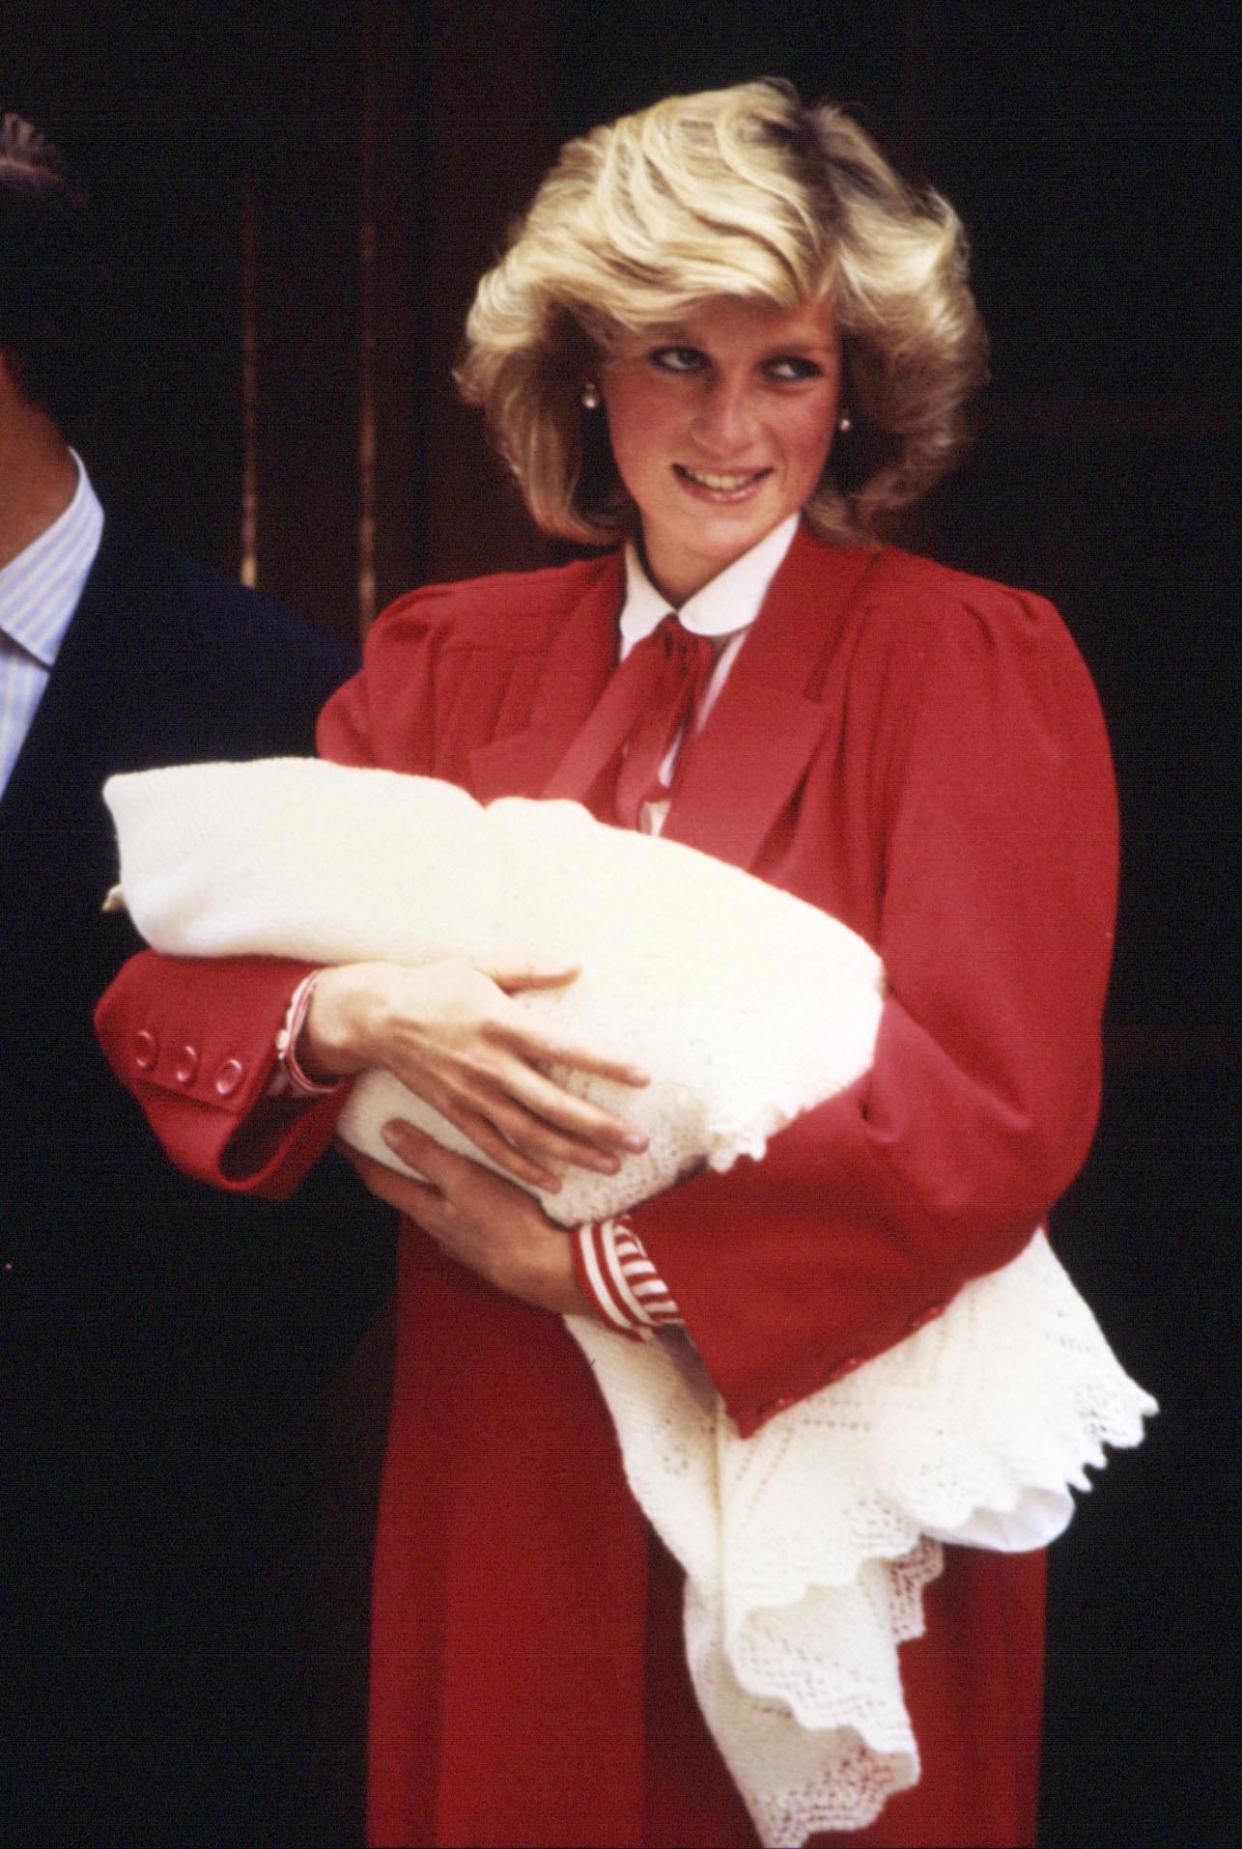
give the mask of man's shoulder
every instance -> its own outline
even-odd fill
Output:
[[[264,596],[179,553],[135,525],[108,514],[100,550],[83,591],[58,667],[60,705],[67,714],[88,704],[117,750],[114,768],[137,768],[157,762],[312,752],[315,718],[332,693],[357,668],[358,652]]]
[[[356,665],[356,651],[277,602],[178,551],[136,525],[109,514],[88,591],[122,605],[126,624],[143,628],[148,646],[163,640],[231,670],[239,667],[238,650],[250,660],[270,658],[274,668],[296,663],[338,681]]]

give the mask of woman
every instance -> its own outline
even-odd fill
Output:
[[[882,522],[923,493],[961,451],[964,407],[985,374],[985,340],[965,281],[962,232],[947,204],[907,190],[864,134],[835,108],[805,109],[787,85],[760,83],[663,103],[566,146],[503,260],[479,285],[461,371],[544,530],[611,549],[586,563],[413,593],[375,625],[363,672],[328,704],[319,733],[325,756],[454,779],[478,795],[574,795],[606,820],[663,832],[736,863],[837,915],[881,952],[890,987],[872,1073],[774,1138],[764,1162],[693,1177],[612,1226],[565,1235],[514,1183],[391,1125],[392,1146],[426,1182],[360,1163],[369,1185],[404,1211],[396,1380],[374,1581],[370,1831],[374,1842],[749,1845],[756,1836],[697,1712],[679,1640],[679,1573],[636,1513],[591,1376],[552,1311],[590,1312],[624,1325],[681,1320],[744,1434],[934,1318],[966,1280],[1009,1262],[1080,1166],[1094,1128],[1117,853],[1107,741],[1085,667],[1048,604],[879,545]],[[514,1180],[548,1187],[570,1162],[612,1170],[634,1142],[623,1116],[583,1106],[546,1077],[554,1058],[637,1085],[621,1048],[567,1048],[533,1026],[517,995],[573,971],[355,965],[320,973],[273,960],[186,966],[143,954],[100,1005],[103,1043],[177,1161],[218,1185],[286,1192],[330,1140],[347,1075],[380,1063],[441,1109]],[[903,1649],[903,1681],[922,1755],[922,1781],[842,1840],[864,1844],[1028,1843],[1033,1835],[1041,1671],[1043,1557],[955,1549],[926,1599],[926,1633]],[[323,1098],[272,1101],[276,1083]]]

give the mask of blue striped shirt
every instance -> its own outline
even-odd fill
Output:
[[[0,792],[5,788],[30,728],[100,544],[104,516],[83,464],[74,452],[79,477],[72,502],[51,526],[0,570]]]

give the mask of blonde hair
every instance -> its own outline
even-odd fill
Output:
[[[787,308],[829,302],[844,346],[843,391],[855,427],[835,441],[826,474],[803,511],[823,537],[850,542],[874,535],[953,466],[968,439],[964,408],[987,374],[987,340],[966,280],[966,241],[959,218],[941,196],[905,184],[867,134],[836,105],[804,106],[790,84],[770,79],[663,101],[566,144],[497,265],[482,278],[469,316],[458,382],[466,399],[479,405],[537,523],[549,533],[590,544],[610,543],[635,529],[637,515],[613,464],[603,415],[582,412],[582,383],[618,340],[727,296]]]

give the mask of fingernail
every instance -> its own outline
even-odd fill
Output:
[[[639,1067],[630,1067],[626,1073],[627,1082],[639,1086],[644,1086],[650,1084],[651,1076],[649,1072]]]
[[[625,1148],[635,1153],[641,1153],[647,1148],[648,1139],[643,1133],[631,1132],[623,1136],[622,1143]]]
[[[390,1148],[399,1151],[403,1137],[403,1127],[399,1121],[395,1120],[385,1124],[382,1128],[381,1134],[384,1141]]]

